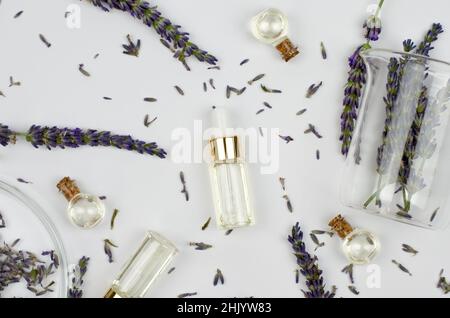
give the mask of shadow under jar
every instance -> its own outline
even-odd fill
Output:
[[[360,53],[367,67],[367,80],[358,117],[343,174],[341,189],[341,200],[345,205],[364,210],[417,226],[433,228],[443,228],[448,225],[449,217],[447,202],[450,192],[450,138],[449,134],[450,104],[450,64],[423,56],[380,49],[370,49]]]

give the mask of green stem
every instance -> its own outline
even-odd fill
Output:
[[[378,17],[379,17],[379,15],[380,13],[385,0],[380,0],[378,4],[378,7],[376,13],[375,11],[375,16]]]

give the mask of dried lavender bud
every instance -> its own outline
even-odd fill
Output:
[[[264,92],[269,93],[282,93],[282,91],[278,89],[272,89],[265,86],[266,85],[261,84],[261,88]]]
[[[56,270],[59,267],[60,263],[58,255],[56,254],[54,250],[50,250],[48,251],[44,251],[40,254],[43,256],[49,256],[53,266]]]
[[[108,100],[108,101],[112,100],[112,98],[107,96],[104,96],[103,98],[104,100]]]
[[[22,15],[24,11],[22,10],[18,12],[12,17],[15,19],[16,19]]]
[[[116,245],[108,239],[104,239],[104,251],[108,258],[109,263],[112,263],[113,261],[113,257],[111,247],[113,247],[117,248],[118,246]]]
[[[175,85],[174,87],[179,94],[183,96],[184,96],[184,92],[179,86]]]
[[[348,287],[348,288],[353,294],[358,295],[359,295],[359,292],[355,286],[351,285],[349,286]]]
[[[256,113],[256,115],[258,115],[266,110],[263,108],[261,109],[259,109]]]
[[[295,271],[295,283],[298,284],[299,282],[300,271],[297,269]]]
[[[157,99],[152,97],[145,97],[143,100],[146,102],[157,102]]]
[[[190,293],[183,293],[178,295],[177,297],[180,298],[184,298],[193,296],[197,295],[197,292],[192,292]]]
[[[249,62],[249,59],[244,59],[244,60],[240,62],[240,66],[241,66]]]
[[[315,251],[319,248],[325,246],[325,243],[324,242],[320,242],[316,235],[312,233],[310,233],[310,237],[313,242],[316,246],[314,251]]]
[[[305,134],[312,133],[318,138],[320,139],[324,137],[320,135],[317,131],[314,125],[310,124],[308,124],[309,128],[304,131]]]
[[[406,267],[394,260],[392,260],[392,263],[396,265],[397,265],[398,268],[402,271],[406,273],[410,276],[412,276],[412,274],[410,272]]]
[[[79,68],[78,68],[79,70],[84,76],[89,77],[91,76],[89,72],[84,69],[84,64],[79,64]]]
[[[321,230],[314,230],[310,232],[316,235],[321,235],[325,234],[329,235],[330,238],[334,236],[334,232]]]
[[[303,109],[297,112],[296,115],[299,116],[303,114],[307,111],[306,107],[305,109]]]
[[[208,67],[207,69],[212,70],[220,70],[220,66],[210,66],[212,67]]]
[[[136,43],[133,42],[130,35],[129,34],[126,36],[128,43],[129,44],[123,44],[122,46],[124,50],[123,53],[124,54],[137,57],[139,56],[139,54],[141,46],[141,41],[139,38]]]
[[[440,208],[437,208],[432,214],[430,218],[430,222],[433,222]]]
[[[279,137],[285,141],[287,143],[288,143],[294,140],[291,136],[285,136],[279,135]]]
[[[110,225],[110,229],[113,230],[114,228],[116,218],[119,212],[119,210],[118,209],[114,209],[111,219]]]
[[[279,181],[282,187],[282,190],[285,191],[286,189],[285,184],[286,186],[286,179],[282,177],[279,177]]]
[[[272,109],[272,107],[268,102],[264,102],[263,105],[268,108],[271,109]]]
[[[211,88],[215,90],[216,88],[214,84],[214,80],[211,78],[209,79],[209,83],[211,87]]]
[[[261,136],[263,137],[264,136],[263,131],[261,127],[258,127],[258,130]]]
[[[414,248],[407,244],[402,244],[402,250],[407,253],[413,254],[414,256],[418,254],[418,251],[414,249]]]
[[[303,238],[303,233],[300,228],[299,223],[295,223],[297,224],[292,228],[291,235],[288,236],[288,240],[294,251],[301,274],[305,277],[306,281],[307,291],[302,291],[306,298],[333,298],[335,295],[335,290],[333,287],[332,291],[325,291],[325,285],[323,280],[322,273],[318,266],[318,258],[312,256],[307,252]]]
[[[81,288],[84,282],[84,277],[88,269],[88,266],[90,258],[88,257],[83,256],[78,262],[74,269],[73,270],[73,277],[71,281],[71,286],[68,293],[68,298],[82,298],[83,294],[83,292]]]
[[[33,183],[22,178],[17,178],[17,181],[21,183],[27,184],[31,184]]]
[[[96,59],[98,58],[100,54],[98,53],[96,53],[93,58]]]
[[[19,81],[14,81],[13,77],[11,75],[9,78],[10,82],[9,87],[16,86],[21,86],[21,82]]]
[[[5,97],[6,97],[2,91],[0,91],[0,96]]]
[[[320,151],[318,150],[316,150],[316,159],[319,160],[320,160]]]
[[[222,273],[220,269],[217,269],[217,271],[214,278],[213,283],[214,287],[215,286],[220,282],[223,286],[224,282],[224,278]]]
[[[246,87],[241,88],[240,90],[238,90],[237,94],[238,96],[243,94],[246,90]]]
[[[354,280],[353,271],[354,265],[352,264],[350,264],[346,266],[340,271],[343,273],[344,273],[348,274],[351,284],[354,284]]]
[[[167,45],[175,50],[174,58],[176,58],[188,69],[186,62],[187,57],[194,56],[201,62],[205,62],[209,64],[215,65],[217,61],[215,57],[204,50],[201,49],[195,44],[190,41],[188,33],[180,30],[181,26],[174,24],[168,19],[163,16],[157,9],[157,8],[146,1],[124,0],[117,1],[105,0],[89,0],[89,2],[107,12],[116,9],[124,12],[128,12],[131,16],[140,20],[146,25],[153,28],[167,44]]]
[[[1,212],[0,213],[0,229],[3,228],[7,227],[6,226],[6,223]]]
[[[317,84],[312,84],[308,89],[306,94],[306,98],[311,98],[319,89],[323,84],[322,80],[320,83],[316,85]]]
[[[198,250],[206,250],[213,247],[214,246],[201,242],[191,242],[190,241],[189,246],[195,246],[195,249]]]
[[[99,196],[99,199],[101,200],[105,200],[108,198],[105,196]]]
[[[189,201],[189,192],[187,190],[184,174],[184,172],[182,171],[180,171],[179,176],[180,176],[180,180],[182,184],[182,188],[181,193],[183,193],[185,196],[186,201]]]
[[[166,154],[165,150],[158,148],[157,144],[153,142],[149,143],[134,139],[128,135],[115,135],[108,131],[99,131],[91,129],[85,130],[78,128],[73,129],[32,125],[27,133],[20,133],[20,136],[24,136],[25,140],[30,143],[36,148],[43,146],[50,150],[53,148],[77,148],[86,145],[94,147],[99,146],[112,146],[119,149],[123,149],[136,152],[142,154],[148,154],[161,158],[165,158]],[[16,133],[12,133],[6,126],[0,124],[0,145],[7,146],[10,142],[14,142]]]
[[[442,269],[439,274],[439,279],[437,284],[437,288],[441,289],[444,293],[444,294],[448,294],[450,291],[450,285],[447,281],[447,279],[443,276],[444,270]]]
[[[39,35],[39,39],[49,48],[51,47],[51,43],[46,39],[44,35],[40,34]]]
[[[327,53],[323,42],[320,43],[321,54],[323,59],[326,60],[327,58]]]
[[[233,229],[230,229],[226,231],[225,234],[226,236],[230,235],[233,231]]]
[[[251,85],[255,82],[260,80],[266,75],[264,74],[260,74],[256,76],[252,79],[247,82],[250,86]]]
[[[158,117],[154,117],[154,118],[150,120],[149,117],[149,116],[147,113],[144,117],[144,126],[147,127],[148,127],[157,120]]]
[[[286,193],[283,197],[285,199],[287,208],[290,213],[294,212],[293,211],[293,207],[289,197]]]
[[[208,218],[208,219],[204,224],[201,229],[202,229],[203,232],[209,225],[211,221],[211,217]]]
[[[177,268],[173,267],[168,271],[168,274],[170,274]]]

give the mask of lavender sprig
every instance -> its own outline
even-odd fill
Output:
[[[201,49],[195,44],[190,42],[188,33],[180,30],[182,26],[173,24],[170,20],[166,18],[157,10],[156,6],[151,6],[149,2],[142,0],[88,0],[89,2],[107,12],[116,9],[121,11],[128,12],[131,16],[140,20],[149,27],[153,27],[167,45],[174,50],[174,57],[187,66],[186,63],[186,57],[195,56],[199,61],[214,65],[216,64],[217,60],[214,56]]]
[[[298,222],[292,228],[291,235],[288,236],[288,240],[292,247],[297,260],[297,264],[299,265],[301,274],[306,278],[306,285],[308,289],[307,291],[301,290],[306,298],[332,298],[336,295],[334,291],[325,291],[325,285],[323,281],[322,273],[317,264],[318,260],[316,256],[311,256],[306,250],[305,244],[303,240],[303,232],[302,232]]]
[[[379,16],[384,0],[379,0],[378,7],[376,13],[368,18],[363,25],[364,31],[364,35],[366,39],[366,43],[358,47],[350,57],[348,61],[349,63],[349,67],[347,83],[345,87],[343,105],[343,110],[340,118],[341,120],[341,132],[340,136],[341,146],[341,153],[345,156],[347,156],[352,139],[356,121],[358,116],[358,110],[363,89],[366,83],[367,72],[366,67],[360,53],[362,51],[371,48],[370,42],[378,40],[381,29],[381,23]]]
[[[85,256],[83,256],[78,262],[78,263],[73,270],[73,277],[71,283],[71,287],[68,292],[68,298],[82,298],[83,294],[83,290],[81,288],[84,283],[84,277],[87,271],[90,258]]]
[[[434,42],[438,39],[439,34],[443,33],[444,31],[442,25],[439,23],[433,23],[431,28],[427,33],[423,40],[419,45],[416,50],[416,53],[422,55],[429,56],[429,52],[433,49],[432,44]]]
[[[24,137],[26,141],[30,143],[36,148],[43,146],[50,150],[53,148],[77,148],[81,146],[89,146],[93,147],[100,146],[111,146],[120,149],[136,152],[142,154],[147,154],[161,158],[165,158],[167,154],[165,150],[161,148],[154,142],[149,143],[139,140],[134,139],[128,135],[115,135],[108,131],[99,131],[91,129],[85,130],[78,128],[74,129],[32,125],[27,133],[12,132],[7,126],[0,124],[0,144],[4,146],[14,142],[16,136]]]

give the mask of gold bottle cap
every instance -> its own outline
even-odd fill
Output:
[[[117,294],[111,287],[106,293],[104,296],[104,298],[123,298]]]
[[[235,161],[240,158],[239,141],[238,136],[233,136],[231,137],[224,137],[214,138],[210,140],[211,152],[212,157],[214,161]]]
[[[57,187],[63,194],[68,201],[69,201],[78,194],[81,192],[76,184],[76,182],[68,177],[64,177],[57,185]]]
[[[294,57],[299,54],[298,48],[288,39],[290,38],[286,38],[278,44],[276,45],[276,49],[279,51],[282,56],[283,59],[287,62]]]
[[[351,225],[340,215],[338,215],[329,222],[329,226],[337,233],[339,237],[343,239],[349,234],[353,231],[353,229]]]

